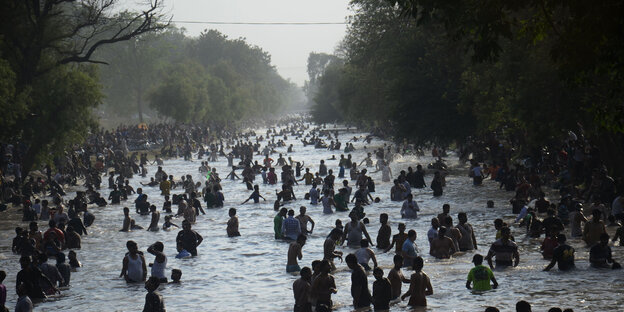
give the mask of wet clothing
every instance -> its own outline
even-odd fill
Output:
[[[490,280],[494,277],[493,273],[490,268],[482,265],[477,265],[472,269],[471,269],[468,275],[467,279],[469,282],[473,282],[473,289],[477,291],[486,291],[492,289],[490,282]]]
[[[163,298],[161,294],[157,291],[152,291],[154,292],[149,292],[146,294],[144,307],[143,312],[166,312],[166,311]]]
[[[558,266],[559,270],[565,271],[571,269],[575,267],[574,259],[574,255],[575,249],[568,245],[564,244],[556,247],[553,252],[553,259],[557,261]]]

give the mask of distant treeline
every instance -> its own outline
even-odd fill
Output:
[[[182,31],[171,26],[162,1],[146,1],[138,12],[118,11],[117,6],[122,0],[90,1],[38,1],[6,0],[0,11],[0,125],[0,143],[8,149],[18,150],[11,162],[20,164],[23,174],[67,150],[71,145],[83,143],[91,130],[98,127],[98,118],[123,117],[125,122],[142,122],[146,112],[156,119],[190,123],[223,124],[251,117],[262,117],[276,112],[300,92],[294,84],[280,77],[270,61],[270,56],[260,48],[247,44],[244,39],[229,39],[216,31],[206,31],[196,38],[186,37]]]
[[[620,39],[624,28],[623,3],[586,4],[592,9],[582,10],[586,1],[576,0],[563,2],[521,1],[440,1],[408,0],[396,1],[354,0],[347,35],[334,55],[311,53],[308,66],[309,80],[306,85],[308,96],[314,99],[313,116],[318,123],[341,120],[373,128],[378,128],[397,138],[406,138],[415,143],[447,144],[464,141],[466,137],[497,133],[513,140],[520,146],[532,148],[560,142],[569,130],[584,131],[584,135],[600,146],[604,155],[623,155],[624,109],[624,41]]]
[[[271,63],[270,55],[258,47],[249,45],[244,39],[231,39],[215,30],[206,30],[197,37],[186,37],[181,29],[170,27],[164,31],[146,34],[122,43],[99,50],[98,57],[110,65],[100,65],[101,79],[105,96],[101,109],[106,116],[112,118],[129,115],[136,116],[136,120],[143,121],[146,113],[151,117],[158,117],[179,122],[229,122],[254,117],[263,117],[273,114],[295,100],[299,90],[296,85],[282,78]]]

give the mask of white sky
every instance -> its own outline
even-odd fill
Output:
[[[185,27],[187,36],[197,36],[205,29],[215,29],[233,39],[241,37],[246,38],[247,43],[258,46],[271,55],[272,63],[283,77],[292,81],[301,86],[308,77],[306,72],[307,58],[310,52],[319,52],[332,53],[345,34],[347,25],[225,25],[176,23],[176,27]],[[165,5],[175,21],[226,22],[344,22],[346,17],[349,13],[348,6],[349,0],[165,0]]]

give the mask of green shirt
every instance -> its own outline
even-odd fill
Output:
[[[336,206],[336,210],[339,211],[347,211],[349,210],[347,206],[348,204],[348,200],[344,198],[344,196],[340,194],[336,194],[335,196],[334,194],[334,199]]]
[[[494,277],[493,273],[490,268],[486,267],[482,265],[477,265],[469,272],[468,277],[468,281],[474,282],[473,289],[478,291],[482,291],[491,290],[490,280]]]
[[[282,232],[281,234],[282,227],[283,217],[279,214],[275,216],[274,221],[274,225],[275,239],[281,239],[282,237]]]

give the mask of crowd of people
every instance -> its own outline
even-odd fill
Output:
[[[395,156],[409,148],[399,145],[381,145],[361,160],[352,159],[353,143],[361,140],[369,144],[373,137],[355,138],[340,143],[338,131],[322,127],[314,128],[302,119],[287,119],[272,127],[264,134],[195,126],[161,124],[152,126],[124,127],[92,134],[84,145],[70,150],[62,157],[23,178],[20,166],[23,146],[2,145],[1,179],[3,209],[18,207],[29,228],[17,227],[11,250],[18,255],[21,268],[16,277],[17,311],[31,311],[35,301],[54,295],[70,285],[71,273],[82,265],[76,258],[88,229],[96,220],[90,209],[111,204],[125,204],[121,232],[143,229],[130,215],[132,204],[137,214],[150,216],[149,231],[178,229],[175,219],[182,221],[176,240],[177,258],[195,257],[204,237],[192,228],[205,209],[224,207],[227,201],[223,193],[222,180],[212,162],[226,162],[231,171],[223,179],[240,180],[252,194],[242,204],[271,200],[277,213],[273,221],[275,239],[288,241],[286,272],[300,274],[292,286],[295,302],[293,311],[332,311],[332,295],[338,291],[332,272],[337,269],[335,259],[343,260],[351,271],[351,291],[354,309],[372,307],[377,311],[389,310],[392,304],[409,297],[408,306],[426,306],[435,284],[424,271],[426,264],[416,243],[417,229],[407,229],[405,223],[399,223],[397,234],[392,235],[389,218],[417,219],[420,209],[411,190],[430,188],[436,197],[443,196],[448,170],[442,158],[444,151],[434,148],[431,155],[438,161],[427,166],[434,177],[426,182],[427,171],[420,165],[393,174],[390,165]],[[471,139],[459,149],[460,158],[472,155],[468,174],[476,188],[484,183],[500,183],[500,188],[514,193],[509,207],[517,216],[515,223],[534,239],[544,236],[541,249],[544,258],[550,261],[544,270],[551,270],[556,264],[562,272],[574,268],[574,248],[565,243],[568,237],[581,237],[590,248],[590,266],[598,268],[620,268],[613,258],[609,240],[624,242],[622,189],[607,173],[598,150],[580,135],[572,133],[557,153],[541,150],[522,160],[511,161],[511,144],[495,137],[480,141]],[[480,246],[467,214],[459,211],[456,224],[447,203],[426,232],[430,256],[443,259],[472,252],[474,267],[467,274],[466,287],[480,293],[499,286],[492,269],[518,266],[520,253],[510,226],[501,219],[494,220],[497,233],[486,254],[476,253]],[[146,258],[135,241],[129,240],[126,245],[128,251],[123,258],[120,277],[131,283],[144,282],[147,292],[144,311],[165,311],[164,298],[157,290],[163,283],[179,283],[183,271],[173,268],[169,281],[163,242],[155,242],[145,250],[154,257],[149,276]],[[315,230],[315,223],[306,206],[299,206],[299,214],[288,208],[298,197],[322,207],[322,214],[348,213],[349,221],[343,224],[339,218],[323,243],[323,259],[314,260],[309,267],[300,267],[307,239]],[[314,165],[292,160],[293,146],[285,143],[289,136],[298,138],[304,146],[343,152],[333,169],[323,160]],[[199,171],[206,178],[203,185],[189,174],[177,178],[166,173],[166,158],[202,159]],[[364,210],[381,201],[383,196],[401,208],[395,217],[381,213],[376,239],[372,240],[369,229],[372,225]],[[376,185],[368,170],[381,173],[383,183],[393,181],[389,194],[374,197]],[[227,237],[241,236],[236,208],[228,208]],[[378,253],[395,251],[392,268],[385,274],[372,247],[376,247]],[[161,209],[150,203],[142,187],[156,187],[165,200]],[[158,168],[148,183],[132,186],[129,179],[136,175],[147,177],[147,164],[157,164]],[[282,185],[274,198],[266,198],[260,194],[260,185]],[[557,188],[561,197],[557,203],[547,200],[545,193]],[[132,150],[144,148],[158,149],[153,161],[148,160],[148,154]],[[531,311],[528,302],[520,301],[516,306],[517,311]],[[294,186],[301,182],[309,189],[303,194],[296,194]],[[80,190],[70,196],[65,188],[78,185]],[[46,221],[49,228],[42,234],[38,221]],[[613,238],[606,233],[609,226],[618,227]],[[6,288],[0,285],[0,298],[6,300]],[[372,293],[369,288],[368,271],[373,274]],[[287,148],[287,157],[278,152],[279,148]],[[401,270],[414,270],[407,278]],[[7,274],[0,270],[0,284]],[[49,258],[56,259],[56,265],[48,264]],[[499,311],[494,306],[485,311]],[[353,251],[344,256],[343,249]],[[404,293],[403,284],[410,284]],[[586,218],[588,208],[592,218]],[[161,213],[165,215],[161,226]]]

